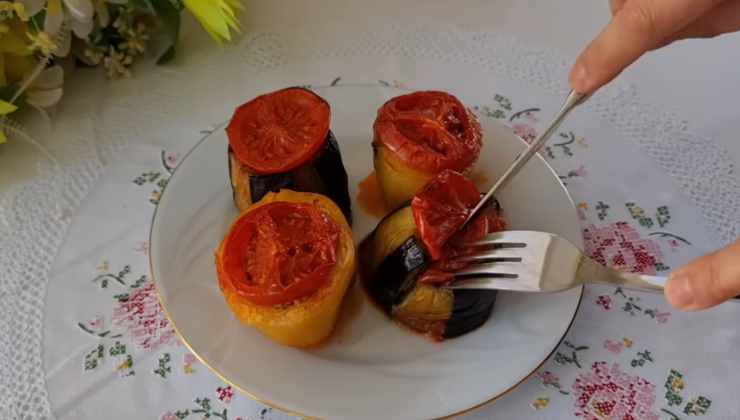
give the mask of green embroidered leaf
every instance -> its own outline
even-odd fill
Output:
[[[85,356],[84,363],[84,371],[93,370],[98,367],[104,356],[104,347],[101,343],[97,347],[92,350]]]
[[[118,341],[116,341],[113,346],[109,348],[109,352],[110,356],[115,356],[122,355],[126,353],[126,346]]]
[[[698,396],[700,397],[694,399],[687,403],[683,411],[685,414],[692,415],[704,415],[707,411],[711,405],[711,400],[708,399],[702,396]]]

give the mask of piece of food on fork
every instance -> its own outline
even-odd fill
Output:
[[[496,290],[453,290],[441,287],[451,279],[452,272],[462,267],[454,263],[454,259],[467,253],[465,243],[483,238],[487,233],[503,229],[504,223],[496,204],[486,209],[477,219],[458,234],[452,236],[466,218],[469,211],[480,200],[480,194],[473,183],[457,172],[446,170],[433,179],[411,202],[385,217],[360,246],[360,272],[363,283],[370,296],[385,313],[401,324],[437,340],[455,337],[469,332],[481,326],[490,316],[496,297]]]

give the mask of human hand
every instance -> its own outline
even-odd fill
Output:
[[[740,0],[610,0],[612,19],[605,29],[591,42],[578,58],[570,73],[570,83],[573,89],[581,93],[591,93],[610,81],[646,52],[662,47],[678,40],[690,38],[710,38],[722,34],[740,30]]]
[[[708,308],[716,305],[734,297],[740,295],[740,239],[734,244],[706,256],[701,257],[672,273],[665,288],[665,296],[671,304],[679,309],[690,310],[698,310]]]

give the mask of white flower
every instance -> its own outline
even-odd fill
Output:
[[[56,35],[59,31],[63,29],[62,24],[67,21],[71,30],[80,38],[85,40],[93,28],[93,20],[95,9],[91,0],[48,0],[44,26],[44,30],[52,35]]]
[[[26,92],[26,102],[38,109],[50,108],[58,103],[62,96],[63,92],[62,86],[64,77],[64,71],[60,65],[55,65],[43,70],[39,75],[29,86]]]
[[[43,9],[46,3],[46,0],[16,0],[16,2],[23,4],[26,12],[29,16],[33,16]]]

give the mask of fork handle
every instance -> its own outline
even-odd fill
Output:
[[[616,285],[639,290],[658,292],[662,292],[667,281],[667,277],[640,274],[624,272],[603,266],[587,257],[583,257],[576,276],[579,281],[583,283],[598,283]]]

